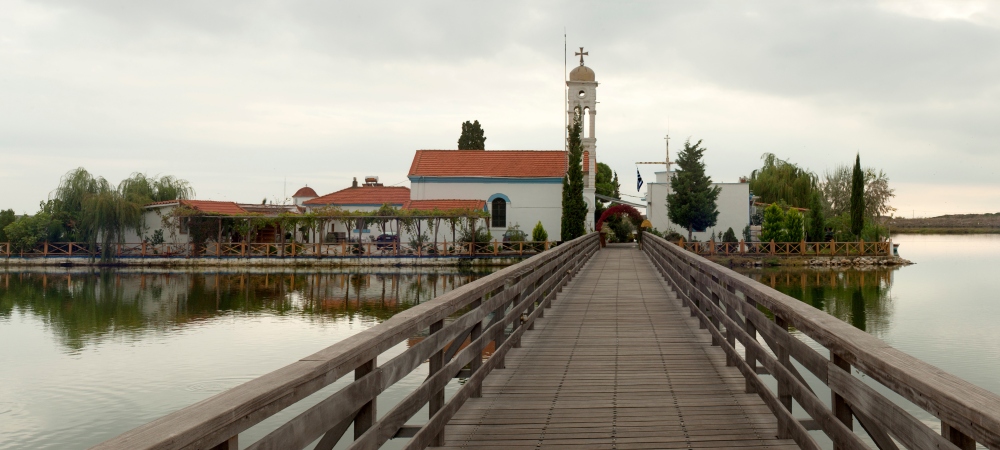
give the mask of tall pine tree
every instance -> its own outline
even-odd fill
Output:
[[[576,114],[573,124],[568,127],[569,137],[568,169],[563,181],[562,202],[561,235],[562,241],[568,241],[583,235],[585,231],[585,221],[588,208],[583,198],[582,149],[582,125],[580,115]]]
[[[851,193],[850,203],[851,233],[859,238],[864,225],[864,212],[865,208],[864,195],[864,174],[860,165],[860,155],[858,154],[856,158],[856,162],[853,171]]]
[[[462,131],[458,143],[458,150],[484,150],[486,137],[485,138],[484,131],[477,119],[473,122],[466,121],[461,125]]]
[[[689,140],[685,144],[684,149],[679,153],[677,161],[678,169],[675,176],[671,180],[671,191],[667,197],[668,218],[674,223],[687,228],[689,241],[694,230],[703,230],[716,224],[718,213],[716,202],[721,188],[712,186],[711,178],[705,174],[705,167],[702,157],[706,149],[700,146],[700,140],[692,146]]]

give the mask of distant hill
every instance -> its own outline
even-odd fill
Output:
[[[894,233],[945,234],[999,233],[1000,233],[1000,213],[945,215],[936,217],[908,219],[904,218],[894,218],[889,221],[890,230]]]

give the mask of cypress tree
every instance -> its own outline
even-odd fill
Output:
[[[485,138],[484,131],[477,119],[473,122],[465,121],[461,127],[462,129],[460,137],[458,141],[458,150],[484,150],[486,137]]]
[[[825,219],[819,193],[815,191],[809,205],[810,210],[808,216],[808,228],[807,237],[810,242],[822,242],[825,238]]]
[[[694,230],[703,230],[716,224],[718,215],[716,201],[720,191],[719,187],[712,187],[712,180],[705,173],[705,167],[702,157],[706,149],[700,146],[700,140],[692,146],[690,141],[685,142],[684,148],[678,155],[677,164],[679,168],[676,174],[670,181],[671,191],[667,197],[668,218],[674,223],[687,229],[689,241]]]
[[[585,231],[585,220],[588,208],[583,198],[582,151],[582,125],[580,116],[578,113],[569,127],[569,148],[567,173],[563,180],[561,230],[561,241],[568,241],[583,235]]]
[[[860,165],[860,155],[858,154],[856,158],[856,162],[853,171],[850,203],[851,233],[857,237],[861,234],[864,224],[864,212],[865,208],[864,201],[864,174]]]

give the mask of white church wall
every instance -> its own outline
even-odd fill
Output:
[[[411,200],[438,199],[462,199],[483,200],[487,202],[487,208],[491,209],[494,196],[509,199],[506,211],[507,224],[503,227],[491,227],[490,231],[496,240],[500,240],[507,227],[517,225],[530,237],[532,230],[538,221],[541,221],[550,241],[559,240],[560,234],[562,187],[561,180],[538,179],[494,182],[483,179],[471,181],[442,182],[438,181],[414,181],[411,185]]]
[[[717,208],[719,212],[716,225],[701,232],[693,232],[692,237],[702,241],[707,241],[715,237],[718,241],[718,232],[724,232],[731,227],[736,234],[738,239],[742,239],[742,231],[749,223],[749,203],[750,193],[748,183],[712,183],[721,189],[717,202]],[[670,191],[666,178],[665,172],[657,172],[657,181],[664,180],[664,182],[648,183],[647,188],[647,216],[654,227],[660,231],[665,232],[671,229],[686,236],[687,232],[685,228],[671,222],[667,216],[666,198]]]

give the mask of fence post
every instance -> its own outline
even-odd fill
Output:
[[[142,248],[141,252],[143,258],[144,257],[146,256],[146,252],[147,244],[144,240],[144,242],[142,242]]]
[[[445,392],[443,388],[431,394],[429,401],[428,408],[428,420],[441,410],[445,403]],[[442,349],[432,354],[429,359],[428,379],[433,376],[444,367],[444,347]],[[444,445],[444,429],[435,435],[431,441],[430,446],[435,447]],[[440,320],[430,325],[429,334],[432,335],[443,329],[444,325],[444,321]],[[461,345],[461,342],[455,341],[452,345]],[[356,439],[360,436],[356,433]]]
[[[800,243],[800,247],[799,251],[800,255],[805,255],[806,253],[806,242],[804,238]]]
[[[973,450],[976,448],[976,444],[974,440],[960,431],[956,429],[946,422],[942,421],[941,424],[941,435],[962,450]]]
[[[73,247],[74,243],[70,242],[68,245],[68,252],[69,256],[72,256],[73,252]],[[7,252],[9,255],[9,242],[8,244]]]
[[[746,250],[746,244],[744,240],[742,238],[739,242],[739,252],[740,254],[744,254]]]
[[[778,387],[778,398],[780,402],[788,411],[791,416],[792,411],[792,397],[789,386],[788,380],[778,378],[776,374],[772,374],[776,379]],[[787,368],[792,367],[790,361],[788,348],[776,338],[775,340],[779,342],[778,347],[774,349],[776,358],[781,365]],[[791,437],[789,431],[790,425],[779,423],[778,434],[778,439],[786,439]],[[787,335],[788,323],[782,317],[775,315],[775,322],[786,334],[785,338],[793,338]]]
[[[376,412],[377,396],[361,407],[354,419],[354,429],[355,441],[359,438],[375,423],[377,415]],[[374,371],[376,366],[376,358],[363,363],[355,369],[355,381]]]
[[[853,429],[853,418],[851,408],[844,398],[831,390],[831,402],[833,415],[849,429]],[[850,373],[851,369],[849,362],[835,353],[831,351],[831,362],[840,369]],[[839,450],[841,447],[835,445],[833,449]]]
[[[863,239],[860,239],[859,252],[859,256],[865,256],[865,249],[864,245],[865,243]]]
[[[830,255],[831,257],[836,255],[836,243],[835,239],[832,239],[830,242],[830,247],[831,253]]]
[[[775,255],[775,243],[773,239],[770,241],[770,245],[769,254],[771,255]]]

